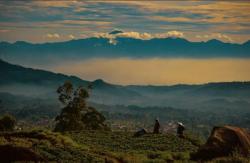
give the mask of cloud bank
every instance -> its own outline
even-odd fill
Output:
[[[48,69],[58,72],[60,72],[72,75],[73,74],[78,76],[84,79],[93,80],[101,78],[109,82],[114,83],[126,85],[131,84],[151,84],[155,85],[176,84],[183,83],[192,84],[212,82],[229,81],[249,81],[250,79],[249,68],[250,70],[250,59],[160,59],[156,58],[152,59],[133,59],[122,58],[118,59],[92,59],[83,61],[69,62],[63,62],[57,66],[51,67]]]
[[[124,32],[120,30],[114,30],[114,31],[107,33],[96,33],[95,32],[94,37],[101,38],[108,38],[110,43],[112,44],[116,44],[117,43],[116,38],[120,37],[127,38],[131,38],[145,40],[149,40],[155,38],[166,38],[170,37],[175,38],[182,38],[184,37],[184,33],[179,31],[170,31],[163,33],[159,33],[151,34],[146,32],[142,33],[137,32],[133,31],[128,32]]]
[[[53,34],[49,33],[45,36],[48,38],[52,39],[56,39],[60,38],[60,35],[56,33],[51,33]]]

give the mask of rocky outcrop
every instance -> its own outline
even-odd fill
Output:
[[[235,150],[245,156],[249,155],[250,149],[250,133],[246,130],[242,128],[231,126],[224,126],[222,127],[214,127],[206,143],[195,153],[191,154],[191,159],[196,160],[207,160],[219,157],[227,156],[233,153]]]
[[[38,162],[45,161],[41,156],[32,150],[28,148],[24,147],[9,145],[0,145],[0,162],[6,162],[23,161],[27,161]]]

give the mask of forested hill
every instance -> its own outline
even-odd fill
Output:
[[[1,76],[0,85],[17,84],[27,84],[48,85],[52,84],[53,86],[57,85],[57,86],[67,80],[74,82],[73,83],[86,85],[88,82],[77,77],[73,76],[68,76],[63,74],[51,72],[49,71],[41,70],[30,68],[28,68],[21,66],[8,63],[0,59],[0,74]]]

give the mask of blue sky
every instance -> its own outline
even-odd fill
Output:
[[[126,32],[131,37],[137,36],[146,33],[152,37],[163,36],[169,36],[169,32],[176,33],[178,37],[183,37],[193,41],[203,41],[215,38],[227,42],[236,42],[240,43],[244,42],[250,38],[250,4],[246,1],[96,1],[39,1],[0,1],[0,40],[13,42],[19,40],[23,40],[31,42],[47,42],[62,41],[90,37],[110,32],[115,29],[119,29]]]
[[[102,1],[95,0],[81,1],[60,0],[56,1],[50,0],[38,1],[9,1],[0,0],[0,41],[4,41],[13,42],[21,40],[35,43],[48,42],[57,42],[92,37],[107,37],[113,43],[115,43],[115,37],[129,37],[146,40],[154,38],[179,37],[187,39],[191,41],[206,41],[212,39],[217,39],[225,42],[242,43],[250,39],[250,4],[247,0],[243,1],[223,0],[215,1],[211,0],[207,1],[200,0],[192,1],[182,1],[178,0],[174,1],[122,1],[118,0],[110,1],[106,0]],[[71,75],[75,75],[87,80],[93,80],[101,78],[111,83],[124,84],[146,84],[159,85],[185,83],[191,84],[212,82],[229,81],[250,81],[250,76],[249,72],[250,66],[250,59],[224,58],[199,59],[195,58],[160,58],[152,57],[147,59],[115,58],[94,58],[79,60],[61,60],[55,64],[41,63],[40,64],[30,62],[26,63],[16,60],[17,64],[59,72]],[[123,31],[123,33],[119,33],[114,36],[108,33],[116,29]]]

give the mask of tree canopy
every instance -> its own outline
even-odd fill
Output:
[[[6,114],[0,118],[0,131],[13,131],[15,127],[16,123],[16,118],[9,114]]]
[[[104,124],[105,118],[102,114],[98,112],[95,108],[87,106],[87,102],[86,101],[88,97],[89,99],[89,90],[92,89],[92,85],[90,85],[86,88],[82,87],[81,86],[75,89],[74,88],[71,82],[66,82],[56,90],[59,95],[59,97],[58,95],[59,100],[64,106],[60,114],[56,118],[56,122],[55,131],[62,131],[60,132],[67,131],[79,130],[88,129],[107,129],[107,126]]]

